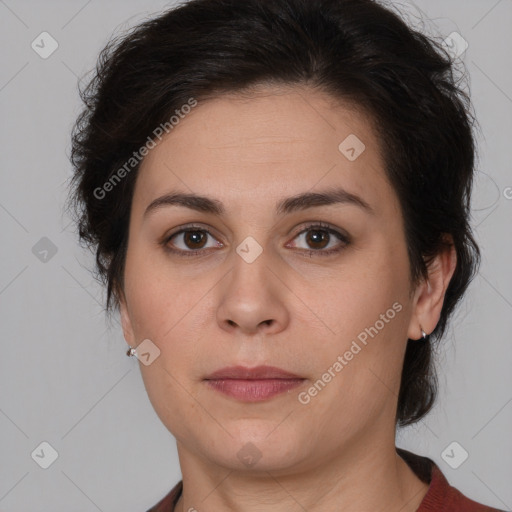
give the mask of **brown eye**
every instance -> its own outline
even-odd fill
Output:
[[[330,234],[325,230],[320,230],[316,229],[314,230],[310,230],[307,232],[306,241],[311,248],[316,249],[324,249],[328,244],[330,240]]]
[[[203,248],[207,240],[207,236],[204,232],[200,231],[186,231],[184,233],[183,240],[185,244],[188,248],[193,250]]]
[[[298,234],[295,238],[292,247],[304,250],[311,255],[327,255],[339,252],[349,245],[350,241],[349,236],[339,232],[329,226],[319,225],[311,225]]]
[[[173,234],[165,241],[165,245],[171,252],[189,255],[199,253],[199,251],[204,252],[203,249],[208,249],[218,247],[222,247],[222,243],[216,240],[207,229],[190,228],[188,229],[183,229]]]

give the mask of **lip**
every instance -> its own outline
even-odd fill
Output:
[[[259,366],[251,368],[240,366],[233,366],[220,369],[214,372],[207,377],[206,380],[228,379],[241,379],[245,380],[258,379],[303,379],[303,377],[286,371],[280,368],[272,366]]]
[[[261,366],[250,368],[239,366],[233,366],[220,369],[214,372],[205,379],[206,384],[212,389],[217,391],[223,394],[245,402],[257,402],[267,400],[275,396],[301,385],[305,379],[299,376],[276,367],[268,366]]]

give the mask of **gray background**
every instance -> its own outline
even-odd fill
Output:
[[[117,321],[108,324],[102,312],[103,292],[90,274],[94,258],[77,245],[72,225],[62,209],[71,168],[68,160],[70,129],[80,108],[76,81],[94,66],[97,55],[114,30],[124,29],[172,4],[162,1],[56,1],[0,0],[0,39],[3,57],[0,72],[1,145],[0,202],[1,248],[0,275],[1,350],[0,361],[0,510],[4,512],[38,511],[110,511],[141,512],[161,498],[180,478],[175,442],[155,414],[146,395],[135,358],[125,357],[126,345]],[[424,422],[398,433],[398,445],[431,457],[438,463],[451,483],[472,498],[509,511],[512,506],[512,343],[512,283],[511,260],[512,176],[509,151],[512,132],[512,0],[418,0],[399,3],[412,24],[444,38],[456,30],[470,43],[462,58],[468,69],[473,100],[482,131],[479,137],[480,153],[472,222],[484,253],[481,270],[459,310],[439,354],[441,392],[435,409]],[[42,59],[30,46],[42,31],[48,31],[60,46],[48,59]],[[458,469],[452,469],[440,455],[451,442],[457,441],[470,455]],[[42,469],[30,455],[45,440],[58,452],[58,457],[48,469]],[[58,250],[44,255],[46,236]]]

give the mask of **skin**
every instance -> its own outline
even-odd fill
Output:
[[[132,347],[149,338],[161,352],[151,365],[140,367],[148,396],[162,422],[176,438],[184,488],[176,511],[304,511],[416,511],[428,489],[395,452],[395,416],[402,364],[408,338],[421,340],[421,329],[430,334],[439,320],[446,289],[457,262],[454,250],[440,253],[429,269],[429,279],[413,288],[409,280],[409,265],[399,200],[385,176],[378,134],[367,116],[317,90],[266,86],[244,96],[231,94],[199,103],[188,116],[145,157],[137,179],[132,206],[121,313],[124,337]],[[203,379],[217,369],[234,365],[279,367],[306,378],[302,386],[259,403],[244,403],[209,388]],[[359,196],[375,210],[373,215],[350,203],[317,206],[279,216],[274,205],[288,197],[340,187]],[[348,349],[359,334],[378,320],[397,302],[403,307],[307,404],[299,403],[298,394],[308,390]],[[193,193],[214,198],[225,206],[221,216],[176,205],[163,206],[143,215],[149,203],[169,192]],[[347,245],[332,234],[326,245],[310,243],[306,229],[319,221],[351,237]],[[349,161],[337,147],[349,134],[355,134],[367,147],[355,161]],[[235,250],[250,235],[264,250],[251,264],[245,261]],[[198,246],[182,235],[167,239],[188,224],[211,231]],[[261,457],[250,468],[236,455],[252,443]],[[199,246],[199,255],[183,256],[166,251],[166,246],[188,252]],[[340,252],[324,256],[318,252],[340,247]]]

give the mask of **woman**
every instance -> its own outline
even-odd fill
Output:
[[[468,222],[475,153],[470,100],[456,85],[448,55],[430,39],[406,26],[398,16],[371,0],[193,0],[139,26],[103,51],[95,78],[83,95],[87,107],[75,127],[72,158],[76,172],[73,192],[81,238],[96,248],[99,274],[107,286],[107,310],[119,309],[129,355],[137,355],[148,396],[161,420],[176,438],[183,479],[151,511],[421,511],[491,511],[453,489],[432,460],[395,448],[395,428],[417,422],[433,407],[436,389],[431,352],[476,271],[480,255]]]

